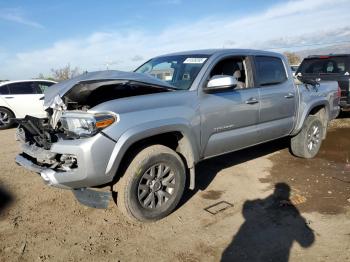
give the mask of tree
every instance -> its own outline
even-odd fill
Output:
[[[290,65],[296,65],[300,64],[301,60],[301,57],[297,55],[297,54],[293,52],[287,52],[289,51],[285,52],[284,53],[284,54],[287,58],[289,62]]]
[[[51,76],[45,76],[44,74],[40,73],[37,78],[38,79],[43,79],[47,80],[56,81],[56,79],[55,79]]]
[[[78,67],[72,68],[71,68],[70,64],[67,64],[67,65],[61,68],[55,69],[51,69],[52,76],[55,80],[59,82],[65,80],[69,79],[76,76],[80,74],[80,71]]]
[[[76,76],[80,74],[80,70],[78,67],[72,68],[71,68],[70,64],[67,64],[67,65],[61,68],[56,69],[52,68],[51,70],[51,74],[52,75],[46,76],[42,73],[39,74],[37,78],[39,79],[43,79],[56,81],[58,82],[66,80]]]

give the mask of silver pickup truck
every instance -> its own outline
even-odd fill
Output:
[[[338,116],[340,94],[337,82],[305,83],[295,83],[286,58],[281,54],[262,51],[233,49],[235,50],[204,50],[176,53],[152,58],[133,72],[107,71],[87,73],[52,86],[45,92],[45,105],[48,117],[41,119],[28,116],[18,120],[17,138],[21,143],[22,152],[16,157],[16,163],[39,174],[48,185],[72,190],[80,202],[95,207],[106,207],[111,192],[117,192],[117,205],[128,218],[141,221],[153,221],[164,217],[171,213],[179,202],[187,184],[190,189],[195,188],[195,166],[199,161],[282,137],[290,136],[292,154],[299,157],[312,158],[317,154],[325,137],[329,121]],[[109,192],[104,192],[97,188],[108,188]]]

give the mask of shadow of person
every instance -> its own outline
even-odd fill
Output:
[[[6,209],[13,200],[13,198],[11,194],[9,193],[4,189],[0,187],[0,216],[2,215],[2,211]]]
[[[238,232],[234,237],[231,243],[225,250],[222,255],[222,261],[247,261],[251,262],[260,261],[266,262],[271,261],[288,262],[290,250],[294,241],[298,242],[302,247],[306,248],[311,246],[315,239],[314,233],[308,226],[305,220],[300,214],[298,210],[290,201],[290,187],[284,183],[276,183],[273,194],[264,199],[258,199],[244,202],[242,213],[245,219],[245,221],[240,228]]]

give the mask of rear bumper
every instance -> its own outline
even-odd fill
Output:
[[[76,156],[77,162],[77,167],[65,171],[38,165],[29,157],[25,154],[19,154],[16,158],[16,163],[30,171],[40,174],[45,183],[51,186],[67,189],[83,188],[97,186],[111,182],[114,176],[110,174],[106,174],[106,168],[115,144],[115,142],[99,133],[93,137],[89,138],[73,140],[64,140],[53,144],[50,152],[60,155],[68,154]]]

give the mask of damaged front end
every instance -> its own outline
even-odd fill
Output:
[[[105,167],[98,169],[99,165],[92,162],[97,161],[100,163],[106,162],[109,158],[108,153],[113,149],[114,141],[99,133],[105,128],[119,121],[119,115],[112,113],[92,113],[81,111],[58,110],[54,108],[47,118],[42,119],[30,116],[27,116],[23,119],[17,119],[18,127],[16,133],[16,138],[21,144],[21,152],[16,158],[16,162],[20,165],[30,170],[40,174],[47,184],[63,188],[78,188],[102,184],[103,178],[99,183],[95,175],[89,177],[90,170],[100,169],[94,173],[104,175]],[[105,149],[107,154],[100,154]],[[80,173],[81,179],[76,175]],[[87,182],[90,180],[95,182]]]
[[[60,171],[69,171],[77,167],[77,160],[75,156],[64,154],[58,154],[51,151],[52,144],[62,140],[67,140],[76,138],[76,136],[70,134],[68,129],[63,126],[63,116],[66,112],[67,107],[59,96],[56,96],[50,106],[50,107],[45,110],[48,112],[48,118],[38,118],[28,115],[23,119],[16,119],[18,126],[16,133],[16,138],[21,144],[22,153],[17,156],[17,163],[22,164],[24,160],[26,163],[31,162],[30,169],[38,173],[42,173],[43,170],[50,169]]]
[[[64,136],[64,133],[53,128],[49,122],[49,119],[41,119],[30,116],[27,116],[23,119],[17,119],[18,127],[16,133],[16,138],[20,143],[22,153],[18,154],[16,157],[16,163],[33,172],[39,173],[46,183],[50,185],[58,185],[57,180],[50,174],[50,170],[54,172],[68,172],[77,168],[77,157],[64,154],[59,154],[50,150],[53,144],[59,141],[60,136]]]
[[[105,102],[133,96],[172,91],[171,87],[154,78],[140,74],[115,71],[104,71],[84,74],[79,77],[51,86],[45,94],[45,104],[48,118],[38,118],[27,115],[24,119],[17,119],[18,127],[16,135],[21,144],[21,152],[16,158],[16,162],[27,169],[40,174],[43,179],[47,184],[61,188],[74,189],[92,187],[106,184],[112,181],[114,174],[106,174],[107,166],[116,142],[104,134],[102,130],[119,122],[120,118],[116,112],[101,112],[89,111],[95,106]]]

